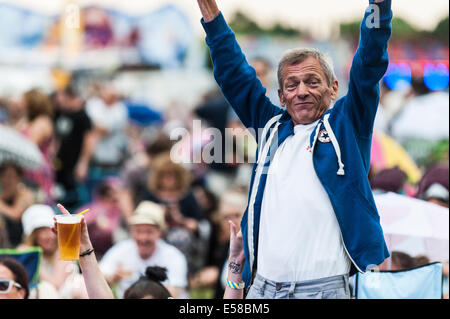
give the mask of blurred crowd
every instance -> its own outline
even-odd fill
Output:
[[[229,240],[229,219],[238,225],[247,204],[248,188],[256,146],[254,140],[237,138],[246,132],[219,90],[206,94],[202,103],[188,113],[169,111],[160,115],[162,120],[144,126],[132,120],[124,98],[112,82],[94,83],[87,88],[72,84],[51,93],[34,88],[18,96],[0,97],[0,124],[13,129],[38,147],[44,158],[40,167],[31,169],[18,164],[13,160],[3,160],[0,164],[0,250],[25,251],[31,247],[40,247],[41,253],[38,284],[30,290],[29,298],[88,298],[77,262],[59,261],[56,235],[51,230],[56,203],[62,203],[72,214],[90,208],[85,215],[92,243],[101,268],[116,297],[123,298],[129,288],[152,266],[167,268],[167,276],[157,276],[174,298],[223,298]],[[421,78],[414,79],[409,89],[401,91],[391,91],[383,82],[380,106],[375,125],[375,137],[382,135],[390,137],[406,150],[416,169],[413,173],[400,165],[373,163],[370,178],[375,193],[392,192],[421,199],[448,208],[449,201],[448,126],[448,91],[429,91]],[[410,256],[402,252],[392,254],[391,270],[408,269],[434,261],[425,256]],[[212,163],[174,160],[174,152],[190,159],[206,150],[211,141],[224,161]],[[253,63],[263,83],[272,66],[260,58]],[[202,121],[201,138],[195,140],[193,122],[196,118]],[[222,132],[221,138],[213,140],[205,133],[210,126]],[[179,126],[188,132],[175,140],[170,134]],[[276,105],[276,90],[270,88],[268,94]],[[444,273],[448,284],[448,265]],[[233,128],[236,135],[230,134],[228,128]],[[234,146],[230,149],[224,146],[228,143]]]

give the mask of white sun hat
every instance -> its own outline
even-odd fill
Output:
[[[55,212],[50,206],[46,205],[39,204],[35,204],[26,209],[22,216],[22,223],[24,234],[28,237],[35,229],[43,227],[54,227],[54,222],[53,217],[55,216]]]

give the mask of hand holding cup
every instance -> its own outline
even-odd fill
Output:
[[[61,259],[78,260],[79,253],[87,250],[92,248],[92,245],[89,236],[84,216],[76,215],[72,215],[63,205],[59,204],[57,206],[61,213],[62,213],[61,217],[55,216],[54,219],[54,226],[52,229],[54,233],[58,235],[58,242],[60,249],[60,253]],[[71,219],[77,222],[77,226],[66,226],[60,222],[58,222],[58,219],[62,220],[67,219]],[[70,248],[71,242],[76,245],[76,250],[77,251],[73,251],[74,247],[72,249],[70,256],[63,256],[66,254],[64,252],[65,248]],[[63,228],[70,228],[69,234],[62,234]],[[75,220],[78,218],[79,222]],[[58,225],[60,226],[58,230]]]

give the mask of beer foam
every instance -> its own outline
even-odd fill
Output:
[[[73,224],[80,223],[81,221],[81,216],[75,215],[56,215],[56,219],[57,223],[62,224]]]

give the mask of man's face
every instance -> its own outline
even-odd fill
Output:
[[[132,236],[138,246],[138,250],[139,254],[142,259],[147,259],[153,254],[157,240],[160,238],[161,234],[160,230],[158,226],[145,224],[141,224],[139,225],[133,225],[131,231],[132,229]]]
[[[279,94],[281,105],[286,108],[295,125],[302,124],[309,124],[314,122],[320,118],[328,109],[332,100],[336,99],[338,91],[338,83],[336,80],[329,88],[326,76],[318,60],[312,56],[297,64],[285,66],[282,73],[283,82],[282,83],[283,87],[279,90]]]

